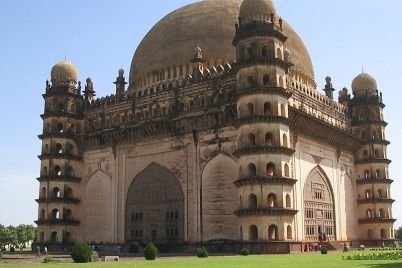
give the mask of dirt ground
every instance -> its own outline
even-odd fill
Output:
[[[42,263],[46,257],[50,257],[53,259],[62,260],[60,261],[67,262],[72,261],[71,256],[67,255],[49,255],[47,256],[42,254],[40,257],[36,256],[36,254],[30,253],[14,253],[12,254],[4,254],[2,259],[0,263],[5,264],[29,264]]]

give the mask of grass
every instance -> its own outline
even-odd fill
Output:
[[[119,262],[102,262],[83,264],[66,263],[64,262],[58,263],[53,262],[46,264],[29,264],[25,263],[17,264],[2,264],[0,260],[0,267],[27,267],[31,268],[42,267],[48,268],[77,267],[88,267],[101,268],[105,267],[138,268],[197,268],[205,267],[210,268],[249,268],[272,267],[278,268],[283,267],[299,268],[297,267],[331,268],[346,267],[344,268],[354,267],[365,268],[363,267],[374,268],[391,268],[402,267],[402,259],[397,261],[350,261],[342,260],[342,256],[348,254],[336,253],[330,253],[328,255],[314,254],[282,255],[245,256],[225,257],[210,257],[206,259],[200,259],[195,257],[173,258],[164,258],[153,261],[146,261],[141,259],[131,260],[125,260],[124,258]]]

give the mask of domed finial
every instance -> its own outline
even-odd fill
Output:
[[[124,75],[124,69],[122,68],[121,67],[118,71],[118,73],[119,77],[123,77]]]
[[[70,62],[63,60],[52,67],[51,74],[51,80],[52,84],[56,86],[60,85],[69,84],[76,84],[78,80],[78,71],[75,65]]]
[[[369,96],[376,95],[377,90],[377,83],[374,77],[366,73],[361,73],[353,80],[352,85],[352,89],[354,93],[358,96]]]
[[[241,4],[239,16],[241,24],[242,23],[246,23],[257,20],[274,22],[275,15],[276,13],[276,9],[272,1],[273,0],[244,0],[242,4]]]
[[[328,76],[325,78],[326,82],[327,83],[331,83],[332,79],[330,76]]]

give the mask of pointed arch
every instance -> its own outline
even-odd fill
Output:
[[[225,152],[220,152],[212,157],[205,166],[202,172],[202,213],[203,235],[203,241],[206,241],[218,239],[239,239],[238,220],[234,213],[232,213],[238,209],[238,199],[237,201],[238,191],[234,183],[234,181],[239,177],[239,170],[237,160],[231,155]]]
[[[174,242],[180,242],[184,241],[184,193],[180,182],[172,171],[154,162],[153,162],[136,175],[128,189],[126,197],[125,237],[126,241],[131,239],[131,234],[136,230],[142,232],[142,241],[145,243],[152,242],[156,243],[167,240],[166,228],[178,229],[177,233],[174,237]],[[165,214],[169,213],[171,219],[176,212],[177,210],[177,217],[174,221],[166,222]]]
[[[317,239],[318,235],[325,233],[328,240],[336,240],[335,212],[334,193],[332,186],[324,170],[320,166],[316,166],[309,174],[305,180],[303,194],[304,192],[304,203],[305,213],[308,214],[312,210],[320,212],[318,213],[314,213],[312,218],[306,218],[304,222],[307,236],[304,239],[313,241]],[[324,224],[324,219],[325,221],[325,227]]]

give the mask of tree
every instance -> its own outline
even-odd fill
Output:
[[[402,241],[402,226],[399,227],[399,228],[395,230],[395,239],[398,239]]]

